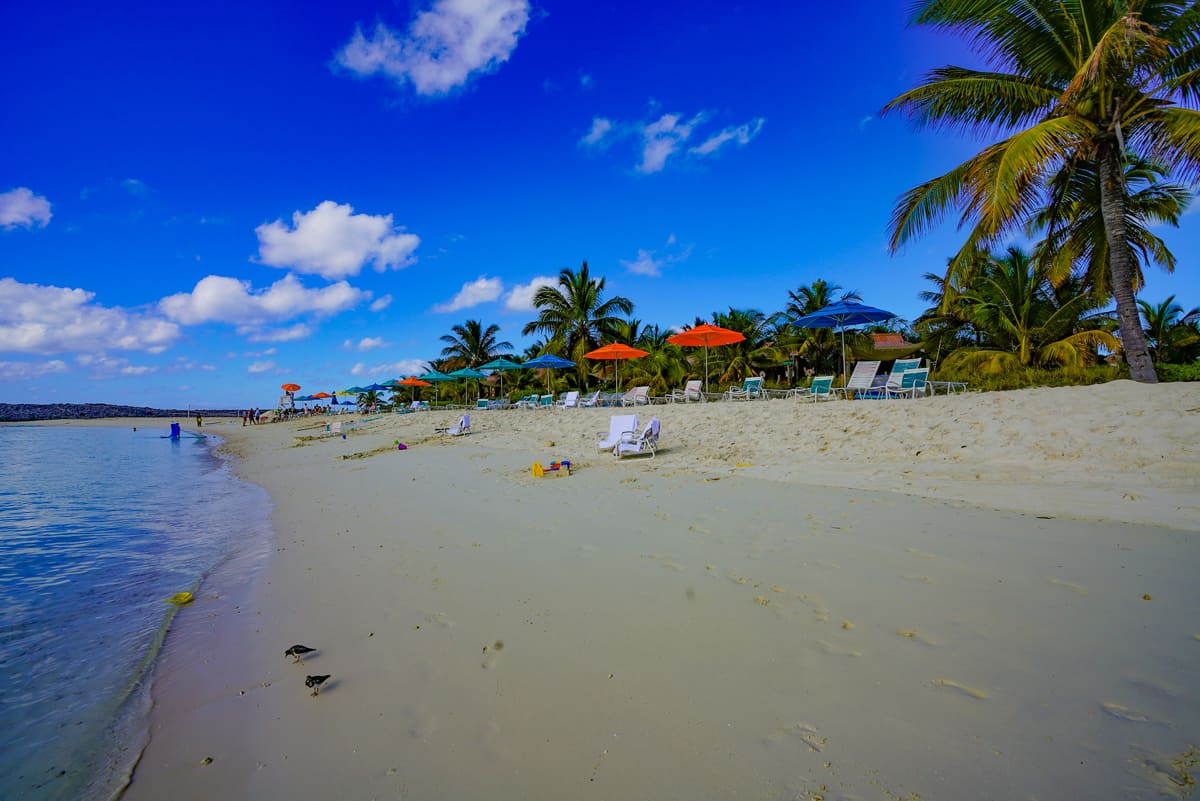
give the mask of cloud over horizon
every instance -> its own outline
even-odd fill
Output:
[[[420,243],[420,238],[394,225],[392,215],[355,214],[352,206],[325,200],[310,212],[293,212],[291,228],[282,220],[258,226],[255,230],[259,240],[259,260],[266,265],[291,269],[298,273],[318,275],[332,281],[356,275],[369,263],[380,274],[388,269],[401,269],[415,262],[413,253]]]
[[[410,83],[417,94],[427,96],[445,95],[468,83],[473,76],[493,71],[510,58],[525,30],[530,10],[529,0],[436,0],[430,8],[417,14],[403,35],[379,21],[368,37],[358,25],[350,40],[335,56],[335,64],[361,77],[381,74],[400,86]]]
[[[506,311],[531,311],[535,308],[533,298],[538,289],[544,286],[557,286],[558,280],[555,276],[536,276],[527,283],[517,285],[511,288],[505,296],[504,307]]]
[[[106,307],[93,303],[96,294],[82,289],[21,283],[12,278],[0,278],[0,352],[51,354],[67,352],[94,353],[107,350],[138,350],[158,354],[175,342],[180,335],[179,325],[150,314],[132,311],[118,307]]]
[[[191,292],[177,293],[159,300],[158,309],[170,320],[187,326],[209,323],[223,323],[237,325],[239,333],[259,335],[259,341],[286,341],[288,337],[272,339],[258,331],[261,327],[307,315],[325,318],[346,311],[369,299],[370,293],[356,288],[343,281],[315,289],[306,288],[294,274],[289,273],[266,289],[254,290],[249,281],[224,276],[210,275],[200,280]]]

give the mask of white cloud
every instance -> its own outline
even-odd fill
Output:
[[[287,328],[268,330],[259,330],[251,326],[239,328],[238,333],[247,335],[250,342],[282,342],[293,341],[309,337],[313,332],[309,325],[302,323],[298,323]]]
[[[0,194],[0,227],[10,230],[18,226],[32,228],[36,226],[45,227],[49,222],[52,216],[50,203],[45,197],[35,194],[28,188],[21,187]]]
[[[69,366],[63,361],[58,359],[42,362],[22,362],[0,361],[0,379],[11,381],[29,380],[47,375],[66,372]]]
[[[611,120],[601,117],[594,117],[591,128],[587,134],[581,138],[579,144],[585,146],[598,146],[613,129],[613,124]]]
[[[702,111],[686,119],[679,113],[665,113],[653,120],[622,122],[594,115],[591,130],[578,141],[581,147],[605,148],[619,139],[636,139],[640,160],[633,169],[644,174],[660,172],[671,162],[684,158],[699,158],[713,156],[730,144],[744,147],[760,133],[766,118],[759,117],[739,126],[730,126],[709,135],[698,145],[687,148],[687,144],[711,116],[709,112]]]
[[[663,255],[659,256],[656,251],[649,251],[645,249],[638,249],[636,258],[632,260],[619,260],[629,273],[653,277],[661,276],[663,266],[687,260],[692,251],[692,246],[688,245],[678,252],[669,252]],[[677,242],[675,235],[671,233],[666,241],[666,246],[669,251],[674,248]]]
[[[386,294],[372,302],[369,307],[370,311],[377,312],[384,310],[392,303],[394,297],[390,294]]]
[[[361,362],[355,364],[350,371],[353,376],[378,378],[384,380],[388,377],[415,375],[425,372],[424,366],[425,362],[418,359],[407,359],[393,362],[371,365],[369,366]]]
[[[343,281],[317,289],[306,289],[296,276],[290,273],[264,290],[253,290],[249,282],[229,277],[210,275],[199,281],[192,292],[175,294],[159,300],[159,309],[168,318],[184,325],[193,325],[216,322],[240,325],[242,334],[254,327],[285,321],[304,314],[326,317],[345,311],[368,299],[370,295]]]
[[[269,361],[254,362],[247,367],[247,372],[251,374],[260,374],[274,369],[277,365],[275,361],[267,360]]]
[[[765,123],[765,118],[759,117],[745,124],[734,127],[728,127],[717,133],[712,135],[698,146],[691,148],[689,152],[701,156],[711,155],[719,150],[725,145],[731,142],[735,143],[740,147],[744,146],[757,136]]]
[[[105,378],[117,375],[126,376],[138,376],[150,374],[157,372],[158,368],[154,366],[134,365],[126,358],[109,356],[103,352],[94,354],[81,354],[76,356],[75,360],[79,365],[90,368],[90,378]]]
[[[401,86],[410,82],[418,95],[444,95],[467,83],[474,74],[493,71],[510,58],[525,30],[530,9],[528,0],[436,0],[430,9],[419,13],[402,36],[380,22],[368,38],[358,26],[351,39],[335,56],[336,64],[362,77],[380,73]]]
[[[537,276],[527,283],[513,287],[505,296],[504,309],[510,311],[526,311],[534,309],[533,297],[539,288],[546,286],[557,286],[557,278],[549,276]]]
[[[414,262],[413,253],[420,243],[420,238],[394,226],[392,215],[353,214],[353,206],[326,200],[309,212],[293,212],[291,228],[281,220],[259,226],[256,230],[259,240],[259,260],[267,265],[294,269],[298,273],[319,275],[329,280],[335,280],[358,274],[366,264],[371,263],[379,273],[389,269],[400,269]]]
[[[359,341],[355,347],[359,351],[367,351],[388,346],[382,337],[365,337]]]
[[[129,178],[121,181],[121,185],[129,194],[133,195],[142,196],[147,194],[149,190],[146,184],[138,179]]]
[[[639,172],[650,173],[661,171],[669,157],[682,147],[697,126],[703,122],[707,115],[702,111],[686,122],[680,123],[681,116],[677,114],[667,113],[654,122],[644,126],[642,130],[643,143],[641,163],[636,168]]]
[[[95,293],[84,290],[22,283],[10,278],[0,278],[0,352],[15,352],[47,354],[65,352],[95,352],[105,350],[138,350],[156,353],[163,351],[177,339],[180,333],[178,325],[154,316],[116,307],[105,307],[92,303]]]
[[[661,268],[663,264],[663,260],[654,258],[652,253],[643,249],[638,250],[637,258],[631,261],[627,260],[620,260],[620,262],[630,273],[656,277],[661,275]]]
[[[482,303],[496,300],[502,292],[502,284],[501,279],[481,276],[474,281],[464,284],[458,293],[448,302],[435,305],[432,310],[440,313],[448,313],[475,306]]]

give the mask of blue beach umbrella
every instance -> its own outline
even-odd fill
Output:
[[[544,369],[548,370],[553,369],[562,369],[577,366],[574,362],[552,354],[543,354],[535,358],[524,362],[521,366],[527,368]],[[547,371],[547,391],[549,392],[550,377]]]
[[[795,320],[794,324],[803,328],[835,328],[841,331],[843,374],[844,380],[847,373],[845,354],[845,341],[844,332],[846,327],[862,325],[893,319],[898,315],[891,312],[852,301],[839,301]]]

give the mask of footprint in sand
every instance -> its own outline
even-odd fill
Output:
[[[906,547],[904,550],[911,555],[921,558],[930,559],[935,559],[940,558],[935,554],[921,551],[912,547]]]
[[[938,678],[931,681],[932,686],[940,688],[948,688],[956,690],[972,698],[979,700],[984,700],[989,697],[985,691],[973,688],[951,679]]]
[[[926,637],[918,631],[914,629],[898,629],[896,634],[912,641],[921,643],[925,645],[935,647],[941,644]]]
[[[860,657],[864,654],[860,651],[846,646],[837,645],[824,640],[818,640],[817,643],[823,653],[830,655],[854,657]]]
[[[1088,595],[1088,589],[1082,585],[1065,581],[1057,578],[1051,578],[1047,580],[1054,585],[1063,587],[1081,595]]]
[[[1158,721],[1118,703],[1112,702],[1102,702],[1101,707],[1102,711],[1107,715],[1113,718],[1129,722],[1141,723],[1162,724],[1162,721]]]
[[[822,752],[828,741],[828,738],[822,737],[815,726],[802,722],[790,727],[782,729],[783,733],[799,740],[812,751],[818,753]]]

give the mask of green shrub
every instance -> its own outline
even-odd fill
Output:
[[[1193,363],[1189,364],[1156,364],[1155,367],[1159,380],[1163,382],[1181,382],[1200,381],[1200,363]]]
[[[1030,367],[1011,371],[998,375],[981,376],[958,371],[943,370],[932,376],[931,380],[946,381],[966,381],[971,389],[978,389],[986,391],[1008,390],[1044,386],[1077,386],[1099,384],[1129,377],[1128,367],[1122,364],[1117,366],[1107,365],[1083,368],[1079,367],[1068,367],[1053,369]]]

